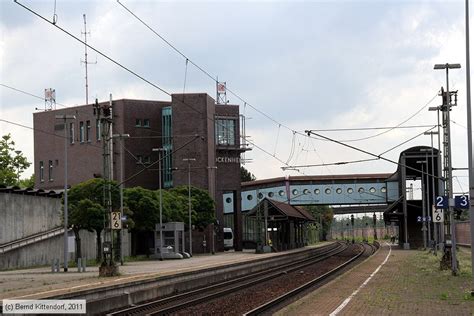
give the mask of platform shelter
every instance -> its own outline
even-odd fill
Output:
[[[300,207],[294,206],[287,203],[273,200],[268,198],[263,198],[253,209],[248,212],[247,216],[256,220],[257,224],[257,251],[260,247],[269,246],[274,250],[278,251],[304,247],[307,240],[307,225],[315,221],[311,213]]]

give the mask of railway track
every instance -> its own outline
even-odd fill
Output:
[[[156,300],[110,313],[107,315],[141,315],[145,314],[152,315],[187,314],[191,313],[195,314],[196,310],[209,314],[236,314],[240,315],[251,309],[247,307],[243,312],[231,306],[227,307],[228,311],[220,311],[214,312],[210,311],[208,305],[212,307],[228,305],[228,297],[246,297],[239,293],[252,293],[252,289],[263,284],[276,284],[280,282],[290,283],[287,281],[280,281],[290,276],[291,280],[293,275],[298,276],[302,271],[309,270],[317,265],[323,266],[332,258],[340,258],[334,261],[347,261],[348,253],[351,253],[349,263],[354,261],[352,253],[356,252],[359,258],[364,252],[361,245],[349,245],[345,243],[337,243],[322,248],[315,256],[286,265],[273,268],[260,272],[251,274],[224,282],[212,285],[192,291]],[[266,301],[261,301],[258,305],[260,305]],[[323,272],[325,269],[318,268]],[[258,306],[253,303],[253,307]]]
[[[331,276],[335,275],[341,270],[349,265],[358,259],[365,254],[369,256],[375,253],[379,246],[380,245],[363,244],[364,250],[358,254],[333,269],[294,289],[274,299],[263,304],[244,314],[246,316],[262,315],[274,310],[278,310],[280,306],[285,305],[285,303],[290,301],[301,293],[309,290],[314,288],[315,286]]]

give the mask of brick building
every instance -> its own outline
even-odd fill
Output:
[[[162,162],[162,187],[167,188],[187,184],[189,171],[192,185],[207,190],[216,202],[216,216],[219,222],[223,224],[223,194],[233,193],[234,223],[241,223],[240,186],[240,125],[238,105],[218,105],[208,94],[199,94],[173,94],[171,102],[121,99],[112,101],[112,134],[130,134],[129,138],[123,139],[124,149],[123,177],[126,181],[123,186],[128,187],[140,186],[151,189],[158,189],[158,164],[152,164],[158,160],[160,153],[152,149],[163,148],[166,157]],[[67,120],[68,185],[73,185],[103,174],[103,145],[100,121],[94,112],[93,104],[34,113],[34,145],[35,187],[42,189],[62,189],[64,185],[65,132],[63,120],[55,117],[64,115],[75,115],[75,120]],[[120,140],[114,138],[112,142],[112,179],[119,181],[121,169],[120,156]],[[236,249],[241,250],[241,225],[235,225]],[[100,107],[108,106],[109,102],[99,103]],[[183,159],[196,159],[189,162]]]

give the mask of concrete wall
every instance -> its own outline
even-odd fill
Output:
[[[54,259],[59,259],[61,268],[63,264],[64,248],[63,234],[57,236],[32,244],[10,251],[0,255],[0,270],[14,269],[37,266],[51,265]],[[96,236],[95,232],[80,231],[81,238],[82,252],[82,258],[93,259],[96,257]],[[74,238],[72,232],[70,232],[69,251],[69,260],[72,261],[75,257]],[[130,252],[130,246],[129,238],[130,234],[124,232],[124,256],[129,256]]]
[[[39,233],[47,231],[62,225],[61,220],[61,199],[55,198],[7,193],[0,193],[0,237],[0,244],[2,244]],[[4,253],[0,255],[0,270],[28,267],[42,265],[50,265],[54,258],[60,259],[61,265],[63,261],[64,245],[63,234]],[[96,257],[96,232],[81,231],[82,256],[91,259]],[[130,235],[125,230],[123,234],[124,256],[130,255]],[[69,252],[69,259],[74,260],[74,234],[70,231]]]
[[[58,198],[54,198],[6,193],[0,193],[0,244],[2,244],[42,232],[48,231],[61,225],[61,200]]]

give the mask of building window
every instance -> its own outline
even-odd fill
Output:
[[[100,141],[101,139],[101,124],[99,119],[96,119],[96,141]]]
[[[44,182],[44,165],[43,161],[40,161],[39,164],[39,174],[40,182]]]
[[[137,127],[141,127],[142,126],[141,119],[136,119],[136,123],[135,126]]]
[[[48,177],[49,181],[53,181],[53,161],[51,160],[49,160],[48,173]]]
[[[150,127],[150,120],[148,119],[144,119],[143,122],[143,127]]]
[[[84,123],[82,120],[80,123],[80,143],[83,143],[84,141]]]
[[[150,164],[151,163],[151,159],[150,156],[145,156],[143,160],[144,163],[146,164]]]
[[[91,129],[91,125],[89,120],[87,121],[86,122],[86,138],[87,142],[90,142],[91,140],[90,135]]]
[[[216,144],[221,145],[235,145],[235,130],[236,126],[235,121],[234,119],[216,119],[215,122],[215,132]]]
[[[70,144],[74,144],[74,123],[69,123],[69,138]]]

